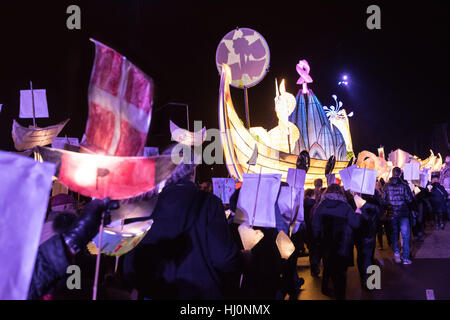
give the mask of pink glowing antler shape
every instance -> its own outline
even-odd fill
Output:
[[[307,87],[307,83],[312,83],[313,81],[310,75],[309,74],[310,70],[310,66],[306,60],[300,60],[296,67],[296,69],[300,76],[299,81],[298,79],[297,84],[302,84],[303,86],[303,94],[305,94],[309,92]]]

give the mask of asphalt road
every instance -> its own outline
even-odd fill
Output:
[[[360,285],[358,271],[356,266],[348,269],[347,276],[347,299],[352,300],[446,300],[450,300],[450,223],[447,223],[445,230],[435,230],[428,225],[424,242],[414,244],[412,252],[412,265],[396,264],[393,258],[393,251],[387,244],[384,236],[384,251],[376,249],[375,258],[381,267],[381,289],[363,290]],[[308,257],[301,257],[298,262],[299,275],[305,279],[305,283],[299,296],[299,300],[328,300],[332,298],[321,294],[321,278],[311,278]]]

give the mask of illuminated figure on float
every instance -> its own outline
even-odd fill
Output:
[[[299,154],[298,146],[297,142],[300,136],[299,130],[295,124],[289,121],[289,117],[295,109],[296,101],[294,96],[285,90],[285,82],[282,80],[279,91],[277,87],[275,102],[275,109],[278,119],[279,119],[278,126],[269,131],[270,143],[271,146],[281,151],[290,153]]]
[[[275,84],[276,88],[275,107],[276,114],[278,118],[278,126],[272,129],[268,133],[263,127],[254,127],[250,128],[250,131],[257,139],[265,141],[267,145],[277,150],[292,154],[299,154],[298,141],[300,134],[299,130],[295,124],[289,121],[289,115],[294,111],[296,104],[296,100],[294,96],[286,91],[285,86],[285,82],[283,79],[278,89],[277,81]]]

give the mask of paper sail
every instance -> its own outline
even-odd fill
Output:
[[[300,225],[301,221],[304,221],[304,209],[303,205],[304,195],[304,188],[298,188],[287,186],[281,186],[279,195],[277,203],[280,213],[286,223],[287,222],[289,225],[289,234],[291,235],[297,231]]]
[[[245,222],[251,226],[267,227],[272,228],[276,227],[275,210],[275,204],[280,186],[281,182],[281,174],[244,174],[243,183],[240,192],[234,222],[240,224]]]
[[[202,145],[206,138],[207,133],[206,131],[206,127],[204,127],[199,131],[195,132],[191,132],[187,130],[183,129],[179,127],[174,123],[170,119],[170,128],[172,140],[184,145],[191,146],[197,146]]]
[[[277,236],[276,240],[276,244],[282,258],[287,260],[292,254],[295,250],[295,247],[290,238],[282,231],[280,231]]]
[[[216,196],[220,198],[224,204],[229,204],[230,199],[232,195],[235,191],[235,183],[234,179],[230,178],[212,178],[213,188],[213,192]]]
[[[152,79],[145,74],[119,53],[97,41],[91,39],[95,44],[95,59],[91,76],[88,95],[89,111],[86,129],[86,147],[98,154],[121,156],[142,156],[151,119],[154,89]]]
[[[0,151],[0,206],[1,210],[0,217],[0,300],[26,300],[34,267],[42,228],[46,214],[52,180],[55,169],[55,164],[36,162],[32,159],[6,152]]]
[[[118,257],[134,249],[145,236],[152,226],[153,220],[148,220],[127,224],[123,226],[119,220],[104,228],[102,239],[102,253],[110,256],[114,256]],[[91,254],[97,254],[98,252],[99,235],[98,233],[88,245],[88,249]]]
[[[160,183],[168,178],[177,166],[171,159],[171,155],[152,157],[117,157],[73,152],[64,150],[39,147],[38,149],[44,160],[50,162],[57,164],[57,170],[56,175],[61,183],[67,186],[72,190],[86,196],[98,198],[102,199],[106,197],[119,200],[134,197],[151,190]]]
[[[414,194],[416,195],[422,191],[416,186],[415,185],[413,192],[414,190]]]
[[[364,205],[366,202],[366,200],[362,199],[360,196],[356,195],[354,195],[354,200],[356,205],[358,209],[361,209]]]
[[[372,169],[360,168],[355,168],[352,172],[350,190],[354,192],[365,194],[374,195],[377,176],[377,171]]]
[[[222,70],[222,64],[228,64],[232,72],[232,78],[231,85],[235,87],[241,88],[254,86],[262,80],[266,74],[269,66],[270,58],[269,48],[264,38],[257,32],[248,28],[238,28],[227,33],[217,47],[216,56],[216,65],[220,74]]]
[[[33,89],[33,94],[31,90],[20,90],[20,107],[19,118],[33,118],[33,97],[34,99],[34,118],[49,118],[46,94],[46,89]]]
[[[147,157],[158,156],[159,154],[159,149],[156,147],[144,147],[144,155],[142,156]]]
[[[65,149],[65,145],[67,144],[73,146],[79,146],[79,140],[78,138],[68,137],[56,137],[52,139],[52,148],[57,149]]]
[[[59,124],[43,128],[33,127],[32,126],[27,128],[22,126],[13,119],[12,136],[16,150],[21,151],[27,150],[31,149],[36,146],[44,146],[48,145],[52,143],[52,139],[58,135],[62,130],[69,120],[69,119],[59,123]]]
[[[423,188],[425,188],[427,185],[430,179],[430,169],[428,168],[422,168],[424,169],[420,171],[420,186]]]
[[[405,163],[403,169],[404,175],[404,179],[408,181],[419,180],[420,178],[420,163],[416,162],[413,162],[409,163]]]
[[[329,185],[334,184],[336,183],[336,179],[335,174],[327,174],[326,176],[327,182],[327,186],[331,186]]]
[[[297,169],[289,168],[288,171],[287,178],[286,182],[292,187],[299,188],[303,188],[305,183],[306,175],[306,171],[301,169]]]
[[[256,230],[252,228],[246,224],[242,224],[238,227],[238,231],[244,248],[244,250],[248,251],[252,249],[264,236],[264,233],[260,230]]]
[[[345,190],[350,190],[351,186],[352,171],[358,167],[356,165],[352,165],[340,171],[339,170],[339,174]]]

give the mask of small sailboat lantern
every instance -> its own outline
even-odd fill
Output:
[[[12,135],[15,147],[18,151],[22,151],[31,149],[36,146],[44,146],[52,143],[52,139],[60,133],[69,120],[69,119],[54,125],[43,128],[39,128],[36,124],[36,118],[48,118],[49,116],[45,89],[34,89],[31,80],[30,83],[30,90],[20,90],[20,107],[19,118],[33,118],[33,125],[28,127],[23,127],[15,120],[13,120]]]

